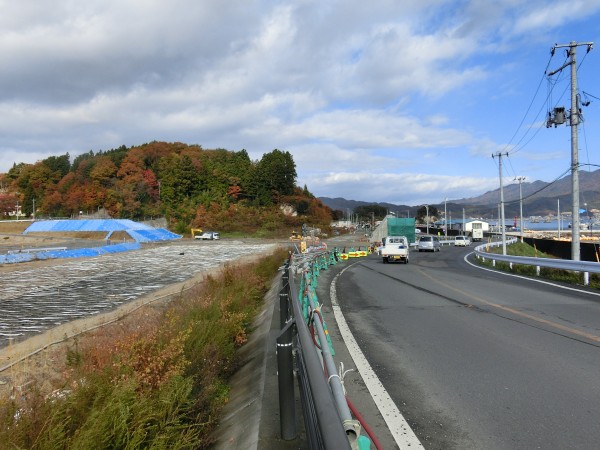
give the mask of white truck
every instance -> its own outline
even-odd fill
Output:
[[[477,228],[473,227],[471,235],[472,239],[472,241],[482,241],[483,237],[483,230],[481,227]]]
[[[401,261],[408,265],[409,259],[409,245],[407,237],[403,236],[386,236],[384,245],[379,250],[379,254],[382,258],[383,263],[389,263],[397,261]]]

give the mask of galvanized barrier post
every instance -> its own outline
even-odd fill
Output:
[[[291,311],[289,305],[289,285],[286,283],[282,288],[279,293],[279,297],[280,303],[279,302],[280,314],[280,329],[283,329],[288,321],[290,320],[291,315]]]
[[[293,352],[292,343],[294,321],[289,321],[277,339],[277,358],[280,412],[280,424],[281,438],[284,440],[292,440],[296,438],[297,432],[296,426],[295,403],[293,368]]]

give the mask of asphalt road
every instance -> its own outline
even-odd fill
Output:
[[[350,267],[337,280],[337,297],[345,317],[361,348],[384,386],[423,444],[428,449],[597,449],[600,445],[600,297],[473,268],[462,259],[472,248],[443,247],[440,253],[411,252],[410,264],[384,264],[374,255],[349,262]]]

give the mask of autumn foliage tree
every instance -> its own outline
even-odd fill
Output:
[[[10,211],[10,203],[21,202],[24,213],[31,214],[35,202],[37,217],[71,217],[95,212],[102,209],[115,218],[142,219],[149,216],[166,216],[172,228],[181,233],[188,232],[191,226],[208,227],[230,231],[270,233],[307,222],[326,228],[331,221],[331,211],[310,193],[305,185],[303,190],[296,186],[296,166],[291,153],[276,149],[263,155],[259,161],[252,161],[246,150],[230,151],[224,149],[206,150],[199,146],[180,143],[152,142],[129,148],[124,146],[105,151],[81,153],[70,164],[70,154],[47,158],[34,164],[15,163],[9,172],[2,176],[5,196],[0,198],[0,207]],[[284,202],[296,208],[297,216],[285,216],[279,207]]]

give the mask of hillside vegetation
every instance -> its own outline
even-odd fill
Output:
[[[277,149],[265,154],[259,161],[252,161],[246,151],[206,150],[199,146],[180,143],[152,142],[147,144],[129,148],[123,146],[112,150],[86,153],[76,157],[72,162],[69,154],[49,157],[34,164],[17,163],[5,174],[0,174],[0,215],[7,217],[14,212],[18,203],[22,215],[31,216],[35,204],[36,217],[72,217],[104,210],[111,218],[128,218],[137,220],[149,217],[166,216],[170,228],[179,233],[189,232],[190,227],[214,228],[226,232],[240,232],[260,235],[287,234],[289,229],[300,227],[304,222],[322,228],[329,227],[332,212],[310,193],[305,185],[303,189],[296,186],[296,167],[291,154]]]

